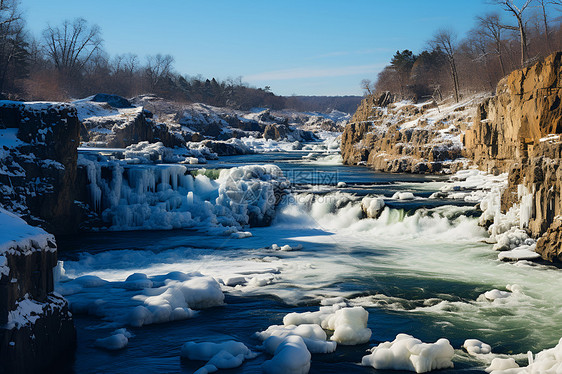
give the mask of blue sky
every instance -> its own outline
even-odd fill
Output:
[[[409,49],[420,52],[436,30],[443,27],[452,28],[461,36],[474,25],[475,15],[498,10],[486,0],[386,0],[302,0],[298,1],[238,0],[213,1],[129,0],[64,1],[60,0],[21,0],[28,27],[38,37],[48,23],[55,25],[66,19],[81,17],[100,26],[103,33],[104,47],[111,55],[132,52],[143,58],[149,54],[172,54],[175,58],[175,69],[180,73],[221,79],[242,76],[243,80],[257,87],[271,86],[273,93],[284,95],[361,95],[360,81],[365,78],[373,80],[397,50]]]

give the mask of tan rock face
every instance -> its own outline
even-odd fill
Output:
[[[481,168],[491,172],[501,172],[508,171],[513,162],[527,158],[533,147],[540,143],[540,139],[550,134],[562,133],[562,108],[560,104],[562,97],[561,85],[562,75],[561,65],[562,51],[549,56],[544,60],[532,66],[512,73],[500,81],[497,88],[496,96],[488,99],[478,107],[474,120],[473,126],[466,131],[464,141],[467,156],[473,160]]]
[[[388,104],[391,99],[387,93],[377,97],[372,95],[365,97],[349,124],[343,129],[341,150],[344,163],[353,165],[363,163],[377,170],[395,172],[427,173],[445,171],[452,172],[463,166],[463,162],[454,162],[462,156],[462,147],[458,139],[461,130],[467,126],[465,108],[459,108],[443,114],[435,103],[420,105]]]
[[[480,105],[477,111],[472,127],[466,131],[464,138],[465,154],[470,158],[482,169],[492,172],[509,172],[508,187],[502,197],[502,209],[506,210],[514,204],[519,203],[518,186],[523,184],[533,195],[533,204],[529,226],[530,233],[537,237],[542,235],[537,244],[537,251],[543,258],[551,261],[562,260],[562,225],[557,217],[562,214],[561,194],[562,190],[562,141],[560,137],[552,134],[562,134],[562,52],[557,52],[532,66],[512,73],[500,81],[497,88],[497,94]]]

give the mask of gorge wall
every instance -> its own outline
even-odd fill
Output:
[[[66,299],[54,292],[54,275],[57,264],[57,255],[54,237],[43,230],[29,225],[19,217],[0,208],[0,281],[0,373],[40,373],[65,355],[71,355],[76,343],[76,333]]]
[[[54,274],[57,264],[57,251],[54,236],[35,225],[39,225],[53,233],[67,233],[76,230],[79,222],[80,210],[75,201],[77,165],[80,124],[74,107],[61,103],[25,103],[0,100],[0,363],[0,373],[39,373],[73,348],[76,341],[74,325],[66,300],[54,292]],[[15,212],[27,221],[23,220],[10,212]]]
[[[494,174],[508,173],[508,186],[501,196],[501,208],[504,213],[515,204],[525,204],[530,217],[526,230],[538,240],[536,250],[545,259],[562,261],[562,172],[560,165],[562,158],[562,52],[557,52],[530,66],[513,72],[499,82],[495,95],[490,97],[476,96],[458,104],[436,103],[415,104],[403,102],[392,103],[392,98],[388,93],[378,96],[371,95],[366,97],[345,130],[342,136],[342,156],[346,164],[365,164],[377,170],[393,172],[427,172],[454,171],[471,163],[483,170]]]
[[[76,179],[80,124],[74,106],[62,103],[27,103],[7,101],[0,101],[0,205],[9,210],[17,213],[31,223],[40,225],[48,231],[55,234],[75,231],[79,222],[76,218],[79,213],[74,202],[75,183]]]
[[[562,189],[562,171],[560,165],[562,158],[562,105],[562,52],[557,52],[529,67],[515,71],[499,82],[496,94],[479,105],[472,127],[467,130],[464,136],[464,141],[466,156],[482,169],[494,173],[509,172],[508,185],[502,196],[502,210],[506,211],[514,204],[521,203],[523,185],[523,195],[532,194],[532,203],[528,229],[532,235],[539,238],[536,250],[545,260],[562,260],[562,226],[560,216],[562,209],[561,193]]]
[[[460,134],[468,125],[468,113],[471,103],[467,103],[439,106],[434,102],[423,104],[413,104],[404,102],[392,103],[392,97],[388,92],[379,96],[369,95],[363,101],[348,125],[344,128],[341,145],[342,155],[345,164],[365,164],[377,170],[389,172],[410,172],[414,173],[453,172],[463,167],[465,163],[462,159],[462,145],[460,141]]]

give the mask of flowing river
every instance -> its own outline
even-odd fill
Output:
[[[257,353],[262,342],[253,334],[282,323],[284,315],[293,312],[317,311],[325,299],[343,296],[349,305],[363,307],[369,312],[368,326],[373,332],[368,343],[349,346],[339,345],[335,353],[312,354],[311,373],[375,372],[373,368],[359,365],[367,350],[380,342],[391,341],[400,333],[406,333],[428,343],[446,337],[455,349],[454,368],[442,371],[482,372],[489,362],[469,356],[460,348],[466,339],[473,338],[490,344],[494,353],[514,356],[526,366],[526,351],[536,352],[555,346],[562,334],[562,300],[559,296],[562,280],[558,268],[542,264],[500,262],[491,245],[486,243],[487,231],[477,224],[478,213],[473,204],[428,198],[446,182],[446,177],[384,174],[361,167],[339,165],[330,158],[311,161],[302,152],[278,152],[266,154],[226,157],[205,166],[211,168],[227,168],[248,164],[276,163],[292,183],[292,192],[280,202],[275,219],[269,226],[246,229],[253,236],[240,238],[202,229],[162,231],[102,231],[59,240],[59,260],[64,262],[64,276],[58,287],[72,304],[78,333],[78,347],[74,362],[62,364],[56,372],[95,373],[149,372],[154,373],[192,373],[206,363],[180,359],[180,347],[187,342],[218,342],[235,339]],[[197,272],[223,280],[224,305],[201,309],[191,318],[136,327],[127,325],[121,317],[140,302],[138,288],[121,286],[130,274],[141,273],[156,287],[164,274]],[[125,326],[133,335],[125,349],[112,351],[96,348],[96,341]],[[362,218],[360,200],[365,195],[385,196],[386,207],[378,219]],[[228,373],[260,373],[262,364],[272,356],[262,353]],[[510,290],[510,297],[493,300],[486,299],[482,294],[493,289]],[[390,198],[399,191],[413,192],[414,200],[398,200]],[[73,289],[71,279],[87,276],[81,286]]]

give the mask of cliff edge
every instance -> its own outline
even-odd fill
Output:
[[[501,198],[501,207],[504,212],[515,204],[525,205],[530,217],[526,229],[535,237],[539,237],[536,250],[545,259],[562,261],[562,224],[560,216],[562,212],[562,171],[560,167],[562,159],[562,61],[562,52],[557,52],[529,67],[511,73],[499,82],[495,96],[486,100],[478,106],[473,125],[466,132],[463,140],[466,155],[480,168],[493,173],[509,172],[508,185]]]
[[[351,120],[346,126],[342,135],[341,148],[344,163],[352,165],[363,164],[380,171],[393,172],[432,173],[440,172],[452,173],[466,166],[467,160],[463,158],[462,149],[461,134],[469,125],[471,118],[470,114],[477,99],[473,97],[460,103],[444,102],[439,105],[434,101],[417,104],[405,101],[395,102],[389,92],[378,96],[372,95],[366,96]]]
[[[0,285],[0,373],[36,373],[47,368],[54,362],[66,354],[71,354],[76,342],[76,333],[66,299],[54,292],[54,271],[57,265],[57,255],[54,237],[40,228],[31,226],[15,215],[0,208]]]

